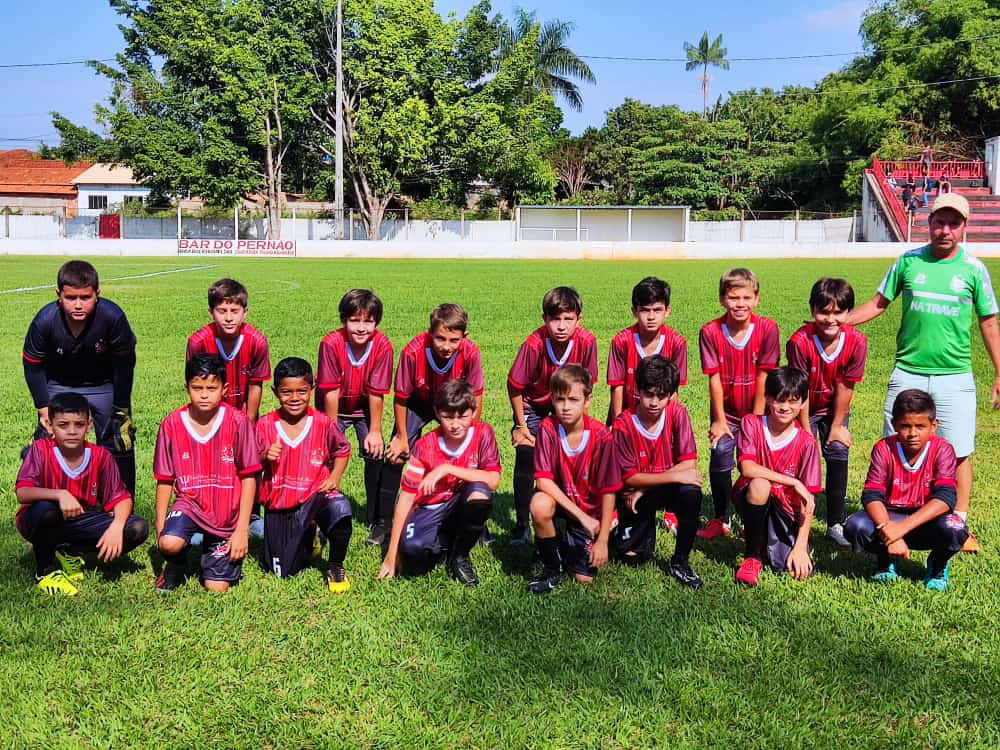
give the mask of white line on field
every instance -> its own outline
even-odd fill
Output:
[[[217,267],[214,265],[201,265],[191,267],[134,275],[105,279],[105,281],[132,280],[186,272],[210,269]],[[45,285],[14,288],[15,289],[0,290],[0,294],[4,294],[34,291],[53,288],[50,283]]]

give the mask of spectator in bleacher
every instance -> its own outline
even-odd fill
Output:
[[[921,158],[924,168],[929,174],[933,160],[933,150],[930,144],[929,144],[923,149]]]
[[[938,191],[939,195],[950,193],[952,189],[950,181],[950,177],[946,173],[942,174],[939,184]]]
[[[921,206],[921,201],[914,192],[912,193],[906,205],[907,210],[911,215],[916,213]]]
[[[888,184],[894,193],[895,193],[898,187],[898,183],[894,176],[893,172],[890,172],[887,179]]]
[[[911,179],[907,176],[907,180],[903,185],[901,199],[904,207],[908,207],[911,197],[912,197],[915,186]]]

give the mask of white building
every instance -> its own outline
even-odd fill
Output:
[[[145,203],[151,190],[137,181],[129,167],[99,162],[71,181],[76,185],[78,192],[78,216],[95,216],[121,207],[125,202],[136,200]]]

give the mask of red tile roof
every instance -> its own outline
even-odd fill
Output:
[[[68,167],[60,160],[51,160],[41,159],[35,152],[23,150],[0,151],[0,195],[18,195],[72,197],[77,196],[77,190],[72,181],[92,165],[88,162],[80,162]]]

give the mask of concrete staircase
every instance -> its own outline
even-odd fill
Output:
[[[961,194],[968,199],[970,206],[970,215],[967,225],[965,242],[1000,242],[1000,195],[991,194],[989,188],[957,186],[953,183],[953,192]],[[930,208],[921,208],[914,214],[910,231],[910,242],[917,243],[929,241],[929,232],[928,221]]]

